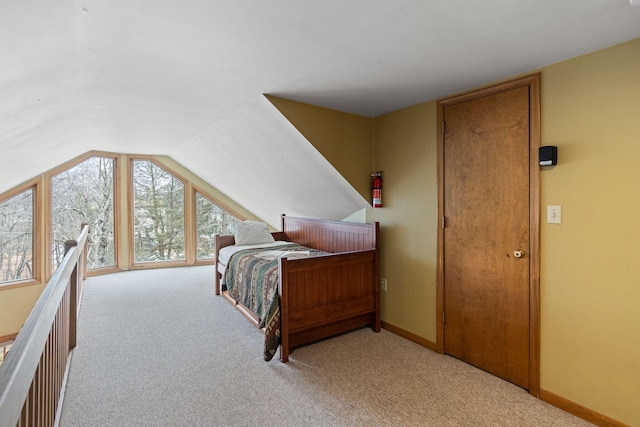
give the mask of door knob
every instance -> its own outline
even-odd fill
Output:
[[[513,252],[515,258],[522,258],[524,255],[525,254],[524,251],[520,250],[517,250]]]

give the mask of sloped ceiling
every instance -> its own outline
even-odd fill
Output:
[[[344,217],[367,204],[260,95],[267,94],[371,117],[632,39],[640,36],[640,7],[630,7],[628,0],[547,0],[533,1],[339,0],[317,1],[283,0],[53,0],[3,0],[0,4],[0,193],[88,150],[169,155],[273,225],[274,211],[312,216]],[[213,167],[224,151],[241,154],[242,158],[225,158],[225,167]],[[315,175],[315,180],[300,179],[300,164]],[[249,172],[240,174],[235,164],[251,165]]]
[[[224,193],[229,194],[251,212],[260,212],[260,217],[278,229],[281,214],[332,219],[343,219],[357,211],[367,207],[368,203],[280,113],[264,96],[259,96],[222,120],[218,121],[189,141],[178,147],[172,157],[182,164],[188,164],[190,170]]]

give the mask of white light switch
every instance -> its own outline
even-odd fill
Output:
[[[561,224],[561,206],[554,206],[550,205],[548,206],[547,207],[547,223],[552,224]]]

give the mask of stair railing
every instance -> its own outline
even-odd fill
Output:
[[[66,372],[71,352],[76,345],[76,323],[82,283],[86,276],[86,264],[88,233],[88,226],[84,223],[77,241],[66,241],[65,246],[65,257],[47,284],[16,338],[14,343],[0,369],[0,427],[31,426],[53,426],[59,413]]]

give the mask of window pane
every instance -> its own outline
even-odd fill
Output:
[[[133,162],[134,246],[134,262],[142,262],[184,260],[184,184],[172,175],[150,161],[137,160]]]
[[[31,188],[0,203],[0,282],[29,279],[33,278],[33,210],[34,190]]]
[[[196,192],[196,216],[197,238],[197,259],[204,259],[213,258],[215,251],[214,234],[233,234],[234,230],[234,217],[202,195]]]
[[[79,235],[82,223],[88,223],[90,228],[89,243],[87,258],[87,268],[92,269],[111,266],[115,264],[114,243],[114,166],[115,160],[110,158],[93,157],[53,177],[51,181],[52,193],[52,259],[54,271],[64,258],[64,242],[68,240],[75,240]]]

